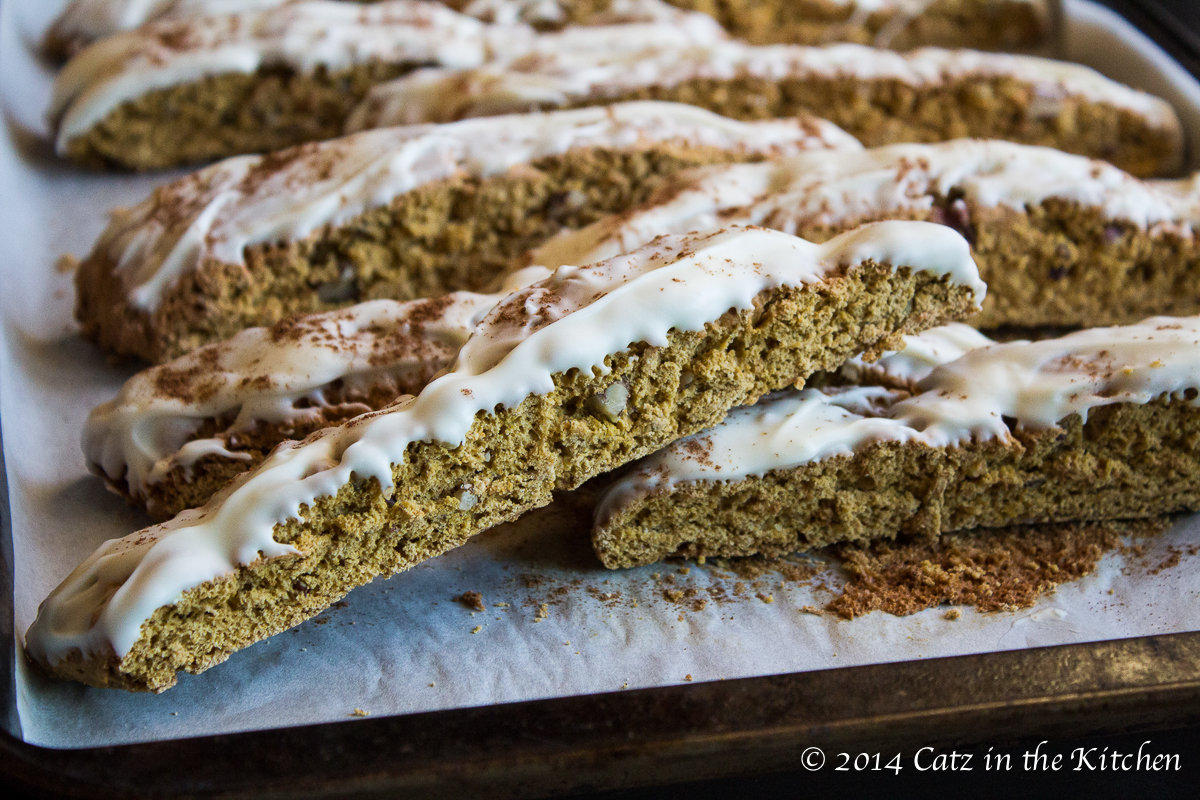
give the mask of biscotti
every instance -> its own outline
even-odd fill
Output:
[[[682,104],[634,103],[611,107],[471,120],[444,126],[423,126],[375,131],[264,156],[233,158],[159,188],[146,201],[115,217],[77,272],[77,315],[85,335],[110,352],[162,362],[250,327],[271,325],[289,314],[330,310],[368,299],[415,299],[461,290],[490,291],[497,275],[525,250],[566,229],[577,228],[645,200],[667,175],[692,166],[784,155],[812,147],[859,147],[854,140],[829,124],[807,119],[740,123]]]
[[[418,0],[389,0],[367,5],[326,0],[305,0],[275,9],[152,24],[99,42],[70,61],[56,79],[50,113],[58,154],[89,165],[152,169],[244,153],[262,152],[340,135],[348,113],[371,86],[424,65],[473,66],[498,57],[509,59],[538,48],[540,36],[526,25],[487,25],[436,3]],[[664,43],[671,46],[722,40],[725,32],[707,15],[681,13],[684,20],[574,28],[555,36],[576,51],[612,53]]]
[[[755,47],[732,41],[682,48],[663,45],[614,53],[582,52],[554,44],[557,33],[540,36],[537,49],[520,58],[495,61],[475,69],[426,69],[373,88],[348,120],[348,131],[401,123],[438,122],[510,111],[595,105],[630,99],[672,100],[694,104],[733,118],[756,119],[812,113],[835,122],[869,147],[902,142],[934,142],[966,137],[994,138],[1050,147],[1107,160],[1138,176],[1175,175],[1180,168],[1183,142],[1178,117],[1167,102],[1108,79],[1084,66],[1034,57],[929,48],[903,54],[856,45]]]
[[[1133,323],[1153,314],[1186,315],[1200,313],[1200,183],[1196,181],[1141,181],[1105,163],[1048,149],[994,141],[964,140],[934,145],[898,145],[851,153],[833,153],[817,158],[801,155],[769,163],[705,169],[680,173],[642,207],[549,242],[526,259],[546,266],[599,260],[635,247],[656,235],[702,229],[715,223],[764,225],[818,242],[870,219],[920,218],[953,226],[969,240],[989,291],[981,315],[970,322],[977,327],[1087,326]]]
[[[699,557],[791,552],[841,542],[1038,522],[1138,518],[1200,508],[1200,318],[1157,317],[1128,327],[1087,329],[1055,340],[999,344],[977,349],[932,371],[918,386],[917,396],[880,387],[783,393],[735,411],[713,429],[682,440],[638,464],[609,488],[597,506],[593,543],[602,561],[611,568],[650,563],[673,553]]]
[[[252,643],[314,615],[357,586],[437,555],[483,530],[550,502],[553,489],[567,489],[718,422],[731,408],[853,358],[895,347],[900,336],[965,316],[985,293],[964,240],[949,228],[918,222],[885,222],[861,228],[821,246],[765,229],[732,229],[687,237],[665,237],[639,250],[596,265],[560,269],[550,278],[505,298],[473,331],[452,369],[414,397],[276,450],[257,468],[237,478],[202,508],[103,546],[44,600],[25,640],[29,656],[53,674],[98,685],[159,692],[175,683],[179,671],[200,672]]]
[[[83,449],[89,468],[104,479],[109,488],[162,521],[204,503],[235,476],[258,465],[276,445],[387,406],[405,394],[417,394],[437,374],[450,366],[472,329],[492,307],[511,291],[549,276],[548,271],[534,266],[514,274],[497,294],[458,292],[435,298],[406,301],[372,300],[339,311],[289,317],[269,328],[250,328],[223,342],[207,345],[179,358],[130,377],[116,397],[92,410],[84,429]]]
[[[330,0],[308,0],[279,8],[152,24],[104,39],[75,56],[56,77],[49,115],[59,155],[90,165],[154,169],[241,153],[261,152],[338,135],[350,110],[372,85],[429,64],[464,67],[482,64],[492,55],[490,27],[431,1],[395,0],[364,5]]]

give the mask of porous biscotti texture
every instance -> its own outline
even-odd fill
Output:
[[[673,554],[695,557],[790,553],[840,542],[859,542],[908,534],[932,536],[945,532],[1025,523],[1140,518],[1200,508],[1200,411],[1189,401],[1163,397],[1147,404],[1122,403],[1091,410],[1085,425],[1076,413],[1061,421],[1056,430],[1013,430],[1010,443],[993,440],[937,449],[922,443],[881,442],[847,455],[735,481],[691,484],[632,506],[593,535],[600,559],[612,569],[650,563]]]
[[[228,73],[213,75],[197,81],[154,90],[119,106],[84,134],[70,139],[63,154],[71,160],[87,167],[152,170],[207,161],[239,153],[270,152],[306,142],[330,139],[340,135],[347,117],[373,86],[400,76],[422,64],[373,61],[338,69],[317,68],[307,73],[284,66],[264,67],[250,74]]]
[[[415,299],[461,290],[485,291],[517,256],[564,230],[578,228],[645,200],[668,176],[691,166],[762,158],[758,153],[664,143],[626,149],[582,148],[535,160],[488,178],[463,173],[404,192],[387,205],[366,211],[347,223],[323,229],[304,239],[248,246],[244,251],[245,265],[210,258],[166,288],[152,312],[131,302],[112,253],[100,247],[84,260],[77,274],[77,315],[84,336],[110,352],[162,363],[208,343],[224,340],[244,328],[268,326],[291,314],[334,310],[366,299]],[[299,154],[286,151],[273,157],[283,163]]]
[[[674,5],[711,14],[734,35],[755,44],[796,44],[815,45],[841,41],[900,49],[924,46],[959,47],[987,50],[1022,51],[1041,47],[1049,34],[1050,19],[1044,4],[1038,0],[933,0],[923,3],[871,3],[866,9],[855,2],[820,0],[668,0]]]
[[[649,86],[573,102],[574,107],[638,99],[666,100],[693,104],[735,119],[752,120],[812,114],[826,118],[870,147],[906,142],[938,142],[964,138],[988,138],[1052,147],[1071,153],[1102,159],[1140,177],[1170,174],[1178,165],[1180,145],[1177,130],[1151,126],[1138,114],[1117,106],[1073,96],[1056,101],[1053,111],[1044,112],[1031,84],[1010,77],[970,74],[949,78],[940,85],[916,86],[898,79],[881,78],[873,80],[823,76],[785,77],[778,80],[747,76],[726,80],[703,78],[686,80],[675,85]]]
[[[393,463],[394,494],[385,495],[376,479],[357,479],[303,507],[299,517],[274,526],[273,540],[294,546],[300,554],[258,561],[186,592],[174,603],[157,609],[143,624],[138,639],[124,656],[97,654],[85,660],[77,650],[60,662],[42,664],[51,674],[95,685],[159,692],[175,684],[178,671],[199,672],[221,662],[237,650],[312,617],[357,586],[404,569],[463,543],[468,537],[549,502],[554,489],[567,489],[719,421],[731,408],[777,388],[797,384],[817,370],[834,368],[858,352],[878,352],[896,346],[899,336],[967,315],[975,301],[973,290],[925,272],[899,271],[867,261],[810,286],[763,291],[749,310],[728,312],[698,332],[671,332],[665,345],[636,344],[605,359],[606,375],[574,370],[553,375],[553,388],[513,407],[477,413],[460,447],[420,441],[408,445],[403,463]],[[619,381],[628,389],[621,407],[598,413],[595,399]],[[349,426],[367,424],[370,417],[360,417]]]

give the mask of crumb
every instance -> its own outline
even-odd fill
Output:
[[[943,616],[944,619],[951,621],[957,620],[961,618],[961,610],[953,608],[946,611]]]
[[[428,683],[428,688],[433,688],[435,687],[435,683],[430,683],[429,685]]]
[[[683,575],[687,575],[691,572],[689,567],[681,567],[678,571],[679,574]]]
[[[688,674],[684,676],[683,680],[689,682],[693,681],[693,676],[690,674]]]
[[[80,265],[81,261],[71,254],[63,254],[55,261],[55,271],[60,274],[72,273],[76,271]]]
[[[455,598],[461,604],[474,611],[483,611],[487,609],[480,593],[475,591],[468,591]]]
[[[476,634],[482,630],[482,626],[481,625],[477,625],[469,632],[472,634]]]
[[[359,708],[355,708],[350,715],[354,717],[365,717],[370,716],[370,712]]]
[[[534,622],[539,622],[548,618],[549,612],[548,603],[542,603],[538,608],[534,618]]]
[[[680,602],[684,597],[684,591],[677,589],[667,589],[663,591],[663,595],[669,602]]]
[[[764,603],[769,604],[774,604],[774,596],[771,594],[765,594],[762,592],[758,592],[756,596]]]
[[[810,605],[805,605],[798,609],[799,613],[820,616],[824,614],[823,610]]]

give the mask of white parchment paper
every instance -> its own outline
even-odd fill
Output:
[[[1138,566],[1110,554],[1095,575],[1061,588],[1027,612],[981,615],[969,610],[952,622],[937,609],[900,620],[877,612],[848,623],[798,612],[801,606],[822,604],[829,595],[798,584],[768,587],[774,602],[759,601],[752,589],[740,600],[687,609],[663,597],[668,575],[677,589],[730,589],[732,584],[701,568],[684,575],[675,564],[614,573],[601,569],[589,550],[586,527],[569,513],[552,508],[482,536],[449,555],[351,593],[345,605],[247,650],[201,676],[182,676],[179,686],[160,696],[134,695],[44,679],[17,657],[18,705],[25,741],[54,748],[88,747],[351,719],[357,708],[376,716],[672,684],[688,679],[704,681],[1200,629],[1200,559],[1189,557],[1151,576],[1145,566],[1166,560],[1170,548],[1196,542],[1200,518],[1187,519],[1152,545]],[[85,254],[113,206],[133,203],[170,176],[86,175],[55,161],[41,138],[50,76],[28,45],[61,4],[10,0],[0,5],[0,70],[6,129],[0,152],[0,412],[12,508],[17,636],[33,621],[39,600],[101,542],[142,528],[147,522],[87,474],[77,440],[88,409],[113,395],[131,370],[108,366],[100,352],[74,335],[72,277],[55,271],[60,253]],[[1200,87],[1150,44],[1098,7],[1071,1],[1068,45],[1079,58],[1174,101],[1187,118],[1193,142],[1200,139]],[[488,609],[474,613],[453,599],[467,590],[480,592]]]

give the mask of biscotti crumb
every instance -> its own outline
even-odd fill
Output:
[[[690,674],[688,674],[684,676],[683,680],[689,682],[693,681],[693,676]]]
[[[798,609],[799,613],[817,616],[822,616],[825,611],[810,605],[805,605]]]
[[[482,629],[482,625],[477,625],[476,627],[471,630],[471,634],[475,634],[479,633]]]
[[[365,717],[370,716],[370,712],[360,708],[355,708],[350,715],[354,717]]]
[[[539,622],[548,618],[549,614],[549,607],[547,603],[542,603],[538,608],[534,618],[534,622]]]
[[[468,591],[454,599],[473,611],[483,611],[487,609],[483,602],[481,594],[475,591]]]
[[[756,596],[763,602],[769,604],[774,604],[774,596],[771,594],[766,594],[762,592],[758,592]]]
[[[960,619],[961,615],[961,611],[957,609],[951,609],[946,611],[942,618],[947,620],[952,621]]]

